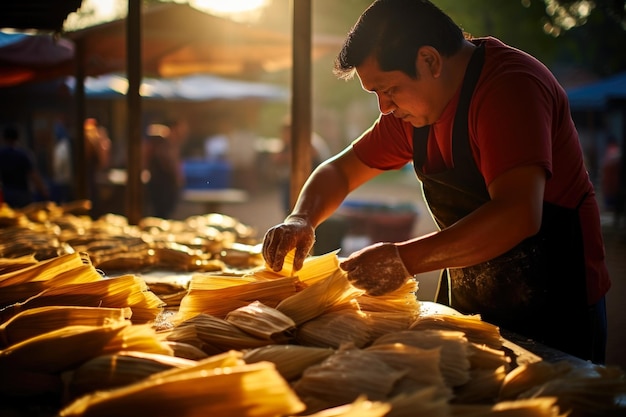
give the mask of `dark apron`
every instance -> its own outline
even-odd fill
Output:
[[[437,300],[466,314],[480,314],[483,320],[568,353],[584,358],[590,358],[589,326],[582,233],[577,208],[569,209],[544,202],[542,224],[539,233],[523,241],[511,250],[487,262],[464,268],[450,268],[442,274]],[[427,153],[429,126],[414,129],[414,164],[416,173],[422,184],[425,199],[438,226],[445,229],[475,210],[490,199],[484,180],[475,163],[471,149],[468,131],[468,112],[470,101],[484,61],[484,46],[476,47],[467,69],[453,126],[452,149],[454,167],[442,172],[427,175],[422,171]]]

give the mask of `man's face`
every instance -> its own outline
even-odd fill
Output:
[[[379,66],[377,60],[371,56],[361,65],[356,68],[363,90],[377,94],[379,109],[382,114],[392,114],[396,117],[410,123],[415,127],[420,127],[434,123],[439,117],[444,108],[441,104],[442,99],[436,78],[433,78],[428,68],[416,62],[418,66],[418,76],[415,80],[401,71],[382,71]]]

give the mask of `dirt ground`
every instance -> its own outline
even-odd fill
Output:
[[[626,311],[622,304],[626,297],[626,227],[614,227],[611,213],[603,213],[602,217],[603,221],[607,263],[612,280],[612,287],[607,296],[608,330],[607,365],[616,365],[626,370]],[[409,202],[416,207],[418,215],[413,228],[413,235],[419,235],[433,231],[435,227],[424,204],[419,187],[413,173],[392,173],[386,178],[372,182],[355,191],[349,198],[364,201],[384,201],[391,206]],[[268,185],[257,191],[248,193],[248,200],[242,203],[232,204],[224,204],[219,207],[219,212],[236,218],[242,222],[256,228],[261,239],[266,230],[281,221],[284,216],[281,206],[279,187]],[[417,297],[424,301],[432,301],[435,294],[438,272],[433,272],[418,276],[419,286]],[[203,205],[196,203],[181,202],[174,218],[182,218],[203,212]]]

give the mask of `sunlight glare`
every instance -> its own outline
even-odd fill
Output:
[[[264,8],[268,3],[268,0],[230,0],[226,1],[222,0],[190,0],[190,5],[200,10],[219,16],[231,18],[235,20],[240,20],[257,15],[263,7]]]

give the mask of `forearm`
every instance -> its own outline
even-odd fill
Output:
[[[304,219],[314,227],[316,227],[333,214],[343,201],[350,191],[348,182],[338,169],[331,164],[325,164],[316,168],[313,173],[307,180],[301,190],[294,208],[288,217],[299,217]]]
[[[348,194],[364,183],[381,173],[382,171],[368,167],[361,162],[352,151],[351,147],[347,147],[341,154],[317,167],[302,188],[294,208],[290,216],[303,218],[315,228],[334,213],[344,200]]]
[[[453,268],[471,266],[492,259],[509,250],[526,238],[536,233],[530,221],[523,221],[528,216],[515,209],[504,209],[496,202],[489,202],[453,225],[441,231],[398,244],[401,258],[411,274],[415,274],[447,268]]]

